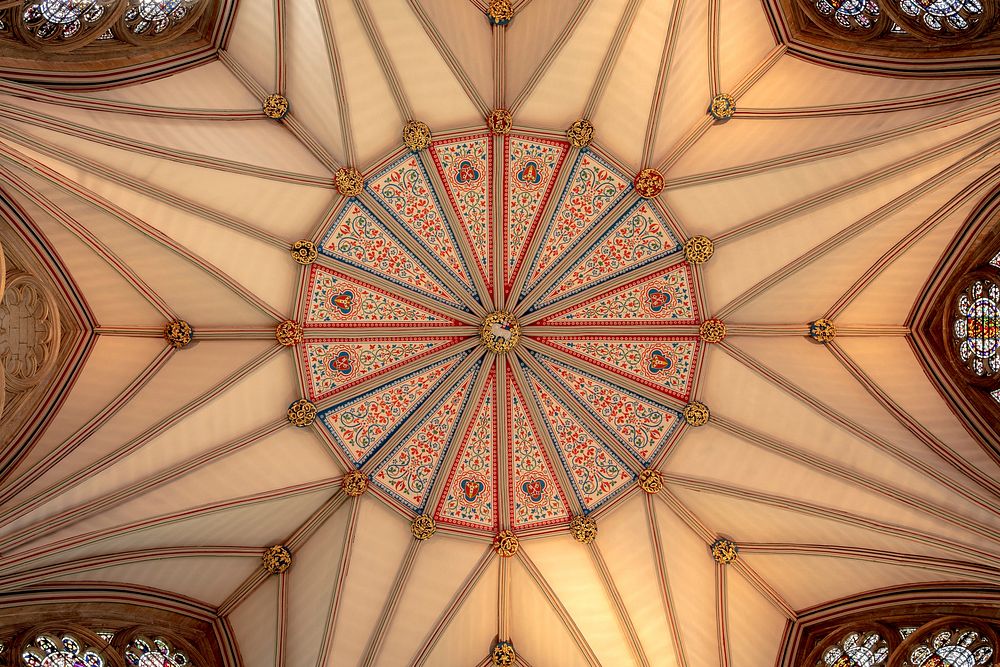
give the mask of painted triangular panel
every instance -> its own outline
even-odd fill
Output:
[[[629,471],[619,457],[609,450],[591,430],[587,428],[565,404],[529,370],[525,369],[535,399],[546,422],[546,427],[582,505],[587,511],[595,509],[625,490],[634,479],[633,473]]]
[[[579,155],[560,198],[553,217],[546,228],[541,244],[532,261],[531,268],[522,291],[522,297],[549,272],[560,258],[573,249],[580,241],[631,189],[631,181],[626,175],[590,150],[584,149]]]
[[[460,281],[470,293],[474,293],[468,271],[457,248],[457,244],[445,217],[436,193],[431,189],[429,177],[416,154],[407,153],[370,178],[366,184],[366,190],[401,224],[404,229],[434,257],[449,274]]]
[[[462,225],[462,229],[473,251],[474,258],[487,285],[492,283],[493,229],[492,225],[493,211],[492,185],[493,181],[493,155],[491,134],[481,134],[436,142],[431,145],[430,152],[446,190],[451,204]]]
[[[540,216],[545,207],[568,148],[568,143],[514,135],[509,135],[505,140],[504,205],[504,255],[505,259],[504,274],[505,284],[509,285],[521,263]]]
[[[404,326],[454,326],[460,323],[420,305],[416,302],[405,299],[317,264],[312,264],[308,289],[309,299],[304,320],[304,328],[329,328],[362,326],[373,327]]]
[[[480,363],[477,363],[456,382],[452,389],[411,432],[373,475],[373,480],[376,485],[414,511],[419,513],[423,511],[445,451],[451,442],[454,431],[468,401]]]
[[[569,520],[569,513],[564,494],[553,471],[552,465],[542,446],[524,399],[508,371],[507,394],[507,434],[510,452],[508,459],[509,493],[511,500],[511,525],[515,530],[561,523]]]
[[[580,406],[605,425],[630,450],[645,463],[651,462],[659,453],[681,423],[681,416],[679,412],[656,402],[543,355],[535,355],[557,382],[574,396]]]
[[[371,211],[358,201],[352,199],[348,201],[320,243],[319,251],[330,258],[340,261],[400,285],[411,288],[436,300],[467,310],[463,304],[379,221]]]
[[[491,370],[475,413],[464,436],[454,465],[448,476],[442,498],[438,505],[435,517],[438,522],[491,531],[497,530],[497,514],[496,429],[496,393],[494,372]]]
[[[681,336],[613,337],[568,336],[564,337],[538,337],[539,341],[590,363],[686,401],[690,397],[692,381],[696,366],[698,350],[698,338]]]
[[[534,308],[540,307],[560,300],[627,272],[632,271],[680,250],[681,246],[660,214],[648,200],[640,200],[618,219],[614,225],[582,255],[580,259],[557,281],[554,287]]]
[[[698,313],[693,291],[691,270],[688,264],[682,263],[595,296],[582,303],[563,310],[540,321],[544,325],[616,325],[639,324],[646,325],[697,324]]]
[[[318,421],[357,468],[364,464],[423,402],[467,353],[462,354],[447,358],[348,401],[333,406],[319,413]]]
[[[339,391],[406,363],[414,362],[436,351],[444,349],[461,341],[460,337],[392,337],[394,338],[361,340],[348,338],[309,340],[302,346],[303,361],[309,377],[309,394],[313,402],[320,401]]]

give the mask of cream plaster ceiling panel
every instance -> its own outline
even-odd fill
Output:
[[[896,584],[951,581],[999,583],[997,459],[974,440],[932,386],[910,347],[906,320],[943,250],[996,183],[997,96],[979,79],[894,79],[805,63],[777,46],[758,0],[534,0],[516,2],[510,27],[491,26],[480,0],[242,0],[221,59],[160,80],[81,95],[4,85],[0,118],[0,186],[55,250],[97,327],[93,349],[38,437],[0,482],[0,591],[44,581],[126,582],[187,595],[214,606],[231,627],[245,667],[488,665],[495,642],[509,639],[520,655],[518,666],[758,667],[775,663],[786,628],[806,607]],[[294,564],[281,575],[266,574],[260,554],[275,543],[289,546]],[[840,333],[826,346],[807,337],[808,322],[831,312]],[[736,93],[736,115],[719,122],[706,113],[715,92]],[[565,128],[583,116],[596,126],[593,144],[571,147]],[[434,143],[404,149],[403,122],[427,122]],[[174,318],[191,323],[194,341],[170,348],[162,332]],[[698,234],[716,242],[706,264],[685,256],[684,242]],[[483,120],[497,106],[513,110],[513,129],[503,137]],[[267,119],[261,100],[276,91],[288,97],[290,115]],[[716,563],[710,545],[721,536],[736,541],[736,563]],[[702,341],[698,326],[716,316],[729,327],[721,342]],[[688,423],[681,411],[694,400],[709,407],[708,424]],[[507,528],[518,537],[516,556],[492,543]],[[288,253],[299,239],[315,244],[316,257]],[[423,514],[437,529],[428,539],[412,521]],[[583,515],[596,522],[597,538],[586,543]],[[647,467],[663,474],[663,489],[650,487]],[[341,166],[360,170],[358,186]]]

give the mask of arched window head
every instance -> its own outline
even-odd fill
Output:
[[[175,649],[166,639],[159,637],[151,640],[144,636],[140,636],[133,639],[125,650],[126,663],[133,667],[186,667],[192,664],[184,652]]]
[[[920,633],[909,640],[901,648],[904,657],[900,667],[993,667],[994,640],[986,629],[959,623],[949,623]]]
[[[890,652],[889,644],[880,631],[859,629],[840,634],[840,638],[834,643],[827,645],[822,651],[819,658],[815,663],[815,667],[881,667],[885,665]]]
[[[21,656],[22,662],[25,667],[105,667],[105,658],[100,650],[86,645],[73,635],[68,633],[55,634],[51,633],[44,633],[36,635],[31,643],[24,647]]]
[[[958,296],[956,305],[957,313],[953,328],[957,353],[963,365],[979,377],[1000,377],[1000,285],[987,277],[972,280]]]
[[[957,31],[967,30],[980,20],[983,14],[983,5],[981,0],[899,0],[900,9],[907,15],[920,22],[928,28],[934,31],[940,31],[949,29]]]
[[[15,22],[15,30],[20,38],[30,45],[56,51],[72,50],[96,38],[107,30],[115,19],[119,8],[124,6],[124,0],[31,0],[24,5]]]

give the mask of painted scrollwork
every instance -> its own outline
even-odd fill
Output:
[[[63,52],[75,50],[100,38],[126,10],[126,0],[26,0],[22,8],[13,11],[13,29],[18,38],[31,46],[51,52]]]
[[[59,312],[51,295],[42,283],[29,274],[17,273],[7,283],[0,304],[0,364],[2,364],[5,384],[8,391],[23,392],[38,384],[49,372],[56,359],[60,338]]]

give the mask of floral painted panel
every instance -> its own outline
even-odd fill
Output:
[[[416,303],[353,279],[345,275],[314,263],[311,268],[308,288],[309,300],[304,320],[304,328],[326,328],[362,326],[378,327],[397,326],[453,326],[459,323]]]
[[[467,354],[463,353],[437,362],[427,367],[372,390],[360,396],[336,405],[319,413],[318,420],[356,468],[362,466],[423,402],[426,397],[438,386],[448,374]]]
[[[463,439],[454,465],[448,476],[443,496],[437,508],[435,518],[438,522],[491,531],[497,530],[496,505],[497,501],[496,450],[496,392],[494,372],[491,370],[478,405]]]
[[[504,206],[505,221],[503,233],[505,257],[504,278],[506,286],[511,283],[520,266],[541,214],[550,195],[568,149],[568,143],[509,134],[505,139]]]
[[[430,412],[389,457],[373,475],[374,483],[413,511],[422,513],[444,453],[452,439],[453,433],[468,400],[479,366],[478,362],[460,378],[450,392],[434,406]]]
[[[698,324],[698,310],[693,297],[692,276],[689,264],[682,263],[593,297],[579,305],[568,308],[542,320],[540,324],[553,325],[594,325],[598,324],[617,325],[640,324],[647,325]]]
[[[428,175],[417,155],[407,153],[372,177],[366,184],[366,189],[403,227],[408,233],[434,257],[448,273],[459,281],[470,293],[474,293],[468,271],[457,248],[457,244],[435,193],[431,188]]]
[[[436,351],[442,350],[461,341],[460,337],[393,337],[395,338],[358,340],[352,338],[308,340],[302,347],[302,358],[308,373],[310,401],[318,402],[339,391],[404,364],[416,361]]]
[[[646,200],[640,200],[628,211],[619,218],[616,224],[601,237],[556,283],[554,287],[535,307],[536,308],[555,302],[622,274],[637,269],[682,249],[681,245],[670,230],[666,222],[652,204]]]
[[[511,523],[514,530],[560,523],[569,520],[569,511],[561,488],[553,471],[552,465],[543,449],[534,424],[530,416],[522,394],[513,381],[508,378],[507,395],[507,434],[511,454],[508,461],[509,491],[512,503],[511,510]]]
[[[439,301],[467,310],[461,302],[379,221],[371,211],[362,204],[353,199],[348,201],[320,243],[319,251],[324,255],[414,290]]]
[[[694,337],[666,336],[660,337],[606,337],[569,336],[565,337],[538,337],[540,341],[552,347],[594,364],[599,367],[613,372],[686,401],[690,398],[692,378],[696,367],[698,339]]]
[[[492,139],[490,134],[481,134],[457,139],[434,142],[429,149],[446,190],[451,204],[462,224],[462,229],[473,251],[474,258],[480,272],[487,284],[492,283],[492,258],[493,252],[492,219],[493,213],[492,190],[493,174]]]
[[[547,275],[559,259],[572,250],[580,241],[631,189],[631,181],[626,175],[590,150],[584,149],[577,159],[552,219],[549,223],[538,251],[535,256],[522,292],[522,297],[527,295],[531,288]]]
[[[681,416],[679,412],[647,398],[543,355],[536,355],[539,361],[559,384],[572,394],[582,408],[602,422],[630,450],[647,465],[657,456],[676,431],[681,422]]]
[[[531,385],[531,390],[545,420],[550,437],[555,444],[559,455],[583,507],[592,510],[624,491],[635,478],[619,458],[605,446],[593,432],[586,428],[565,404],[531,372],[526,370],[526,375]]]

